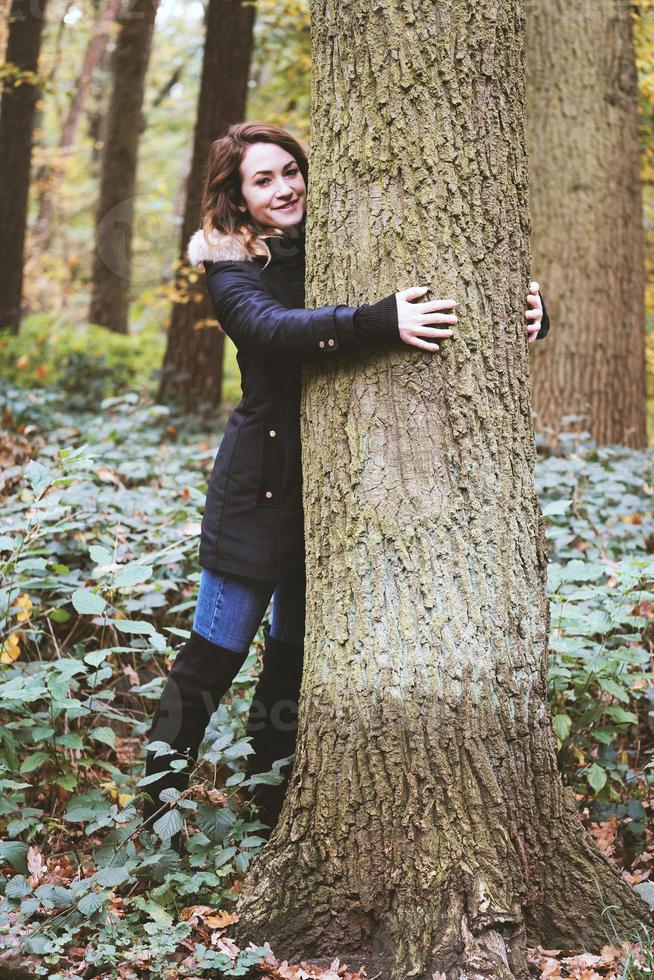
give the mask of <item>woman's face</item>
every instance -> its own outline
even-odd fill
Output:
[[[248,146],[240,165],[241,183],[241,193],[251,217],[262,226],[286,229],[299,225],[303,219],[306,205],[306,185],[294,157],[275,143],[256,143]]]

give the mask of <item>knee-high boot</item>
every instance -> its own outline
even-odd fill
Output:
[[[247,733],[251,738],[254,754],[247,758],[247,775],[268,771],[276,760],[292,755],[295,749],[297,729],[297,706],[301,683],[303,659],[303,644],[290,643],[273,638],[266,627],[264,631],[264,644],[263,665],[253,697],[248,720]],[[290,776],[290,764],[286,767],[284,781],[278,785],[261,784],[253,788],[249,797],[258,807],[260,819],[272,829],[277,822]]]
[[[171,786],[182,792],[189,784],[189,771],[169,772],[171,761],[189,756],[195,760],[210,718],[241,668],[248,651],[237,653],[213,643],[192,629],[190,637],[176,657],[165,686],[149,732],[149,741],[165,741],[174,749],[176,753],[156,756],[153,750],[146,752],[145,776],[161,772],[161,779],[152,782],[143,787],[152,799],[143,806],[143,819],[148,822],[156,815],[157,819],[166,812],[166,807],[159,799],[160,791]]]

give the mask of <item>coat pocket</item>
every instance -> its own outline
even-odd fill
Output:
[[[284,461],[282,434],[280,426],[272,420],[262,422],[262,463],[261,480],[257,502],[257,507],[270,507],[274,508],[280,506]]]
[[[229,471],[229,487],[239,493],[254,496],[258,494],[261,483],[262,469],[262,422],[253,422],[247,421],[240,426],[233,451]]]

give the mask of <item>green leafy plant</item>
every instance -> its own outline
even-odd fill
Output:
[[[119,977],[126,964],[155,976],[245,976],[272,952],[264,946],[241,950],[227,938],[241,878],[264,839],[264,827],[247,808],[244,792],[258,781],[280,782],[279,769],[247,779],[242,769],[250,749],[245,729],[261,638],[259,634],[228,699],[214,713],[192,776],[188,792],[168,791],[172,808],[147,833],[140,825],[139,798],[148,789],[142,763],[150,717],[178,645],[187,635],[198,582],[197,538],[206,482],[218,436],[131,392],[107,399],[90,415],[57,392],[7,386],[2,397],[8,452],[16,444],[15,463],[5,477],[0,536],[0,856],[0,955],[29,959],[32,976],[63,977],[72,950],[84,949],[88,968],[103,976]],[[542,438],[537,482],[545,513],[550,554],[550,696],[562,772],[590,823],[614,822],[620,859],[637,861],[649,845],[647,822],[652,780],[652,636],[654,580],[651,454],[598,449],[582,437],[565,437],[554,445]],[[182,857],[169,845],[177,831],[185,832],[186,849]],[[636,956],[624,975],[639,978]]]

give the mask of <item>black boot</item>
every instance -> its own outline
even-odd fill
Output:
[[[182,792],[189,786],[189,767],[181,772],[169,772],[171,761],[188,757],[195,760],[210,718],[241,668],[248,651],[237,653],[213,643],[192,629],[190,637],[176,657],[165,686],[149,732],[149,741],[165,741],[177,752],[156,757],[154,751],[146,752],[145,776],[161,772],[163,777],[142,787],[152,799],[143,806],[143,821],[153,821],[166,813],[167,808],[158,798],[163,789],[172,787]]]
[[[251,704],[246,734],[251,737],[254,754],[247,757],[247,776],[269,771],[276,760],[292,755],[294,751],[297,731],[297,706],[301,683],[303,660],[303,644],[290,643],[273,638],[266,627],[264,631],[264,644],[263,665]],[[279,785],[260,784],[254,787],[248,798],[257,805],[260,819],[272,829],[277,822],[290,776],[290,764],[285,767],[285,780]]]

